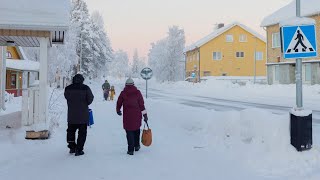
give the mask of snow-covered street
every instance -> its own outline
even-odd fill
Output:
[[[189,179],[298,179],[304,178],[317,180],[320,176],[319,172],[320,162],[320,143],[319,138],[320,128],[314,126],[314,148],[310,151],[299,153],[290,145],[287,115],[277,115],[262,109],[248,109],[240,111],[233,110],[217,111],[203,107],[194,107],[171,101],[166,98],[151,96],[146,102],[154,139],[152,147],[142,147],[141,151],[132,156],[127,155],[125,132],[122,128],[122,121],[115,111],[115,102],[103,101],[100,85],[92,82],[91,86],[95,95],[95,101],[91,107],[94,111],[95,125],[88,132],[87,142],[85,146],[85,155],[80,157],[69,155],[66,140],[66,104],[63,96],[58,96],[63,107],[59,125],[54,131],[50,139],[42,141],[29,141],[24,139],[24,130],[5,129],[0,132],[0,145],[3,152],[0,156],[0,179],[13,179],[17,180],[32,179],[39,180],[44,178],[49,180],[62,179],[138,179]],[[116,82],[117,94],[123,87],[122,83]],[[62,94],[63,90],[55,92]]]

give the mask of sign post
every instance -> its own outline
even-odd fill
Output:
[[[146,80],[146,98],[148,98],[148,80],[150,80],[152,78],[153,74],[153,73],[152,69],[148,68],[144,68],[144,70],[143,68],[140,74],[142,78]]]
[[[316,35],[315,20],[310,18],[302,18],[301,15],[300,4],[301,6],[300,0],[296,0],[296,17],[285,21],[284,22],[280,22],[282,38],[282,48],[284,59],[296,59],[296,108],[293,108],[290,113],[290,124],[291,144],[299,151],[307,150],[312,148],[312,111],[307,111],[303,109],[303,97],[302,90],[303,92],[302,75],[302,59],[307,58],[316,57],[318,53],[317,52],[317,40]]]

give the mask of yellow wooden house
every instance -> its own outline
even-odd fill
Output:
[[[22,71],[20,71],[11,67],[10,66],[6,68],[6,91],[11,94],[14,94],[14,96],[21,96],[22,94]],[[7,54],[6,52],[7,58],[7,62],[8,60],[10,65],[10,62],[19,61],[25,58],[26,57],[23,57],[22,49],[18,47],[10,46],[12,47],[7,47]]]
[[[186,62],[186,76],[194,76],[198,79],[199,77],[208,76],[266,76],[266,39],[262,36],[245,25],[236,22],[225,26],[220,23],[215,31],[185,49]]]

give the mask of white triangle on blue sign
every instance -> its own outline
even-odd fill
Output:
[[[285,53],[289,54],[300,53],[306,53],[313,52],[317,51],[315,49],[310,42],[307,37],[303,32],[300,27],[298,27],[288,47],[285,52]]]

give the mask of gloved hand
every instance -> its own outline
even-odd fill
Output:
[[[122,112],[120,111],[116,113],[120,116],[122,116]]]
[[[143,117],[144,117],[144,121],[147,122],[148,121],[148,117],[147,114],[144,114]]]

